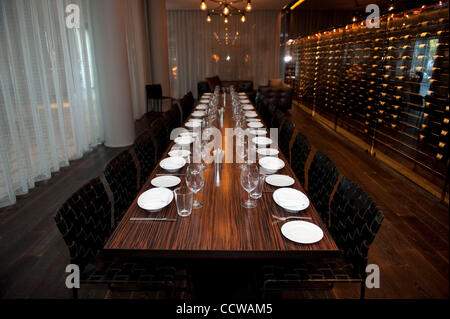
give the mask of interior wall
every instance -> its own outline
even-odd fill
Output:
[[[255,10],[246,16],[247,21],[243,24],[238,17],[231,17],[229,23],[225,24],[222,17],[213,16],[210,23],[206,22],[206,13],[198,10],[169,10],[167,16],[169,47],[169,56],[172,97],[179,98],[191,90],[197,96],[197,83],[208,77],[217,75],[223,80],[252,80],[255,87],[267,84],[269,79],[279,77],[280,19],[280,12],[269,10]]]

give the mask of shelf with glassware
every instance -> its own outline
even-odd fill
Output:
[[[443,186],[448,169],[448,143],[449,121],[448,76],[448,3],[385,15],[380,18],[380,28],[370,29],[360,22],[295,40],[293,44],[297,46],[298,70],[296,77],[298,84],[296,97],[298,101],[334,123],[335,127],[342,127],[366,142],[369,146],[370,153],[383,152],[437,185]]]

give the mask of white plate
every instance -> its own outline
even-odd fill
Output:
[[[253,111],[249,111],[244,113],[246,117],[253,118],[253,117],[257,117],[259,115],[255,112]]]
[[[243,110],[249,111],[250,110],[254,110],[254,107],[250,105],[251,106],[248,105],[246,106],[245,107],[244,105]]]
[[[179,177],[175,176],[168,175],[166,176],[160,176],[156,177],[151,180],[151,184],[156,187],[163,187],[168,188],[173,187],[177,185],[181,182],[181,179]]]
[[[274,201],[280,206],[285,209],[292,212],[297,212],[305,209],[309,206],[310,202],[308,198],[305,194],[298,190],[291,188],[288,187],[284,188],[280,188],[276,190],[273,194]]]
[[[187,123],[186,121],[185,127],[189,128],[190,129],[199,128],[201,126],[201,122],[197,121],[188,121]]]
[[[174,157],[168,157],[164,159],[160,162],[160,167],[170,172],[174,172],[178,170],[183,167],[186,163],[186,160],[182,157],[176,156],[172,156]]]
[[[261,119],[257,118],[250,118],[245,120],[248,122],[261,122]]]
[[[266,135],[267,133],[268,132],[264,129],[250,129],[249,132],[250,134],[255,135]]]
[[[203,99],[199,101],[201,104],[208,104],[209,103],[209,99]]]
[[[187,122],[195,122],[202,123],[202,119],[198,118],[192,118]]]
[[[192,117],[196,117],[198,118],[203,117],[206,113],[203,111],[195,111],[192,113]]]
[[[192,143],[193,141],[193,140],[192,136],[182,136],[178,137],[174,140],[176,144],[183,145],[188,145]]]
[[[257,151],[258,154],[262,156],[275,156],[279,154],[279,151],[277,149],[271,148],[258,148]]]
[[[270,174],[274,173],[280,169],[282,169],[285,165],[284,161],[280,159],[277,157],[270,156],[266,156],[259,159],[259,164],[262,168]]]
[[[252,142],[258,145],[268,145],[272,143],[272,139],[265,137],[257,136],[259,137],[256,137],[252,138]]]
[[[295,182],[295,180],[289,176],[285,175],[278,174],[274,174],[266,177],[265,181],[269,184],[276,187],[287,187],[293,185]]]
[[[183,158],[187,157],[192,153],[188,150],[185,150],[182,149],[178,150],[172,150],[167,154],[171,157],[183,157]]]
[[[249,128],[262,128],[264,125],[260,122],[255,121],[253,122],[248,122],[247,125]]]
[[[211,96],[214,94],[210,92],[205,92],[207,93],[203,93],[202,97],[205,96]]]
[[[281,231],[284,236],[290,240],[297,243],[306,244],[312,244],[317,242],[321,240],[324,235],[322,229],[316,225],[312,223],[304,221],[291,221],[286,223],[281,227]]]
[[[199,104],[196,108],[196,110],[206,110],[207,106],[208,105],[203,104]]]
[[[174,196],[172,191],[166,188],[162,188],[156,187],[158,188],[153,188],[146,191],[140,195],[137,201],[139,207],[147,211],[152,212],[157,211],[165,207],[170,204]]]

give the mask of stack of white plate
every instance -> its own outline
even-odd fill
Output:
[[[168,188],[173,187],[177,185],[181,182],[181,179],[179,177],[170,175],[163,175],[165,176],[160,176],[156,177],[151,180],[151,184],[156,187],[161,187]]]
[[[273,198],[276,203],[283,208],[288,211],[293,212],[297,212],[305,209],[309,206],[310,202],[308,198],[305,194],[298,190],[293,188],[286,187],[284,188],[280,188],[276,190],[273,194]]]
[[[259,115],[254,111],[248,111],[244,113],[246,117],[251,118],[256,117]]]
[[[248,122],[247,125],[249,128],[262,128],[264,126],[261,122],[257,121],[252,121],[254,122]]]
[[[182,168],[186,163],[186,161],[183,157],[177,156],[172,156],[174,157],[170,157],[163,159],[160,163],[160,167],[170,172],[175,172]]]
[[[262,156],[276,156],[280,153],[279,152],[277,149],[273,148],[258,148],[257,151],[258,154]]]
[[[251,135],[266,135],[267,133],[268,132],[264,129],[258,128],[260,129],[250,129],[249,132]]]
[[[170,204],[172,201],[174,196],[172,191],[166,188],[156,187],[158,188],[153,188],[146,191],[139,196],[137,202],[138,206],[143,209],[147,211],[152,212],[158,211]]]
[[[277,157],[270,156],[266,156],[268,157],[263,157],[259,159],[259,164],[268,174],[272,174],[281,169],[285,166],[285,162]]]
[[[191,144],[194,140],[192,136],[186,135],[188,136],[180,136],[178,137],[174,140],[176,144],[183,146]]]
[[[192,113],[192,117],[200,118],[204,116],[205,116],[206,113],[203,111],[195,111]]]
[[[191,121],[193,120],[189,121],[185,123],[185,127],[189,129],[193,129],[200,128],[201,124],[201,120],[200,122],[198,121]]]
[[[272,139],[265,137],[261,137],[260,136],[252,138],[252,142],[259,146],[263,146],[268,145],[272,143]]]
[[[286,223],[281,227],[281,231],[283,235],[290,240],[302,244],[312,244],[318,242],[322,239],[324,235],[322,229],[316,225],[312,223],[304,221],[291,221]]]

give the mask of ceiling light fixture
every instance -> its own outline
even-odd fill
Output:
[[[247,3],[245,10],[248,12],[250,12],[252,9],[251,0],[248,0]]]
[[[201,9],[201,10],[205,11],[207,8],[207,4],[206,6],[205,0],[202,0],[201,3],[200,7]]]
[[[250,12],[252,9],[251,0],[208,0],[217,4],[216,7],[208,11],[206,19],[207,23],[212,21],[212,16],[216,15],[224,17],[224,22],[228,23],[230,17],[234,15],[241,18],[240,19],[242,23],[246,23],[245,11]],[[205,0],[201,0],[200,10],[206,10],[207,6]],[[246,1],[246,6],[240,8],[235,5],[242,2]]]
[[[289,8],[292,10],[293,10],[298,6],[306,0],[300,0],[298,1],[293,5]]]

